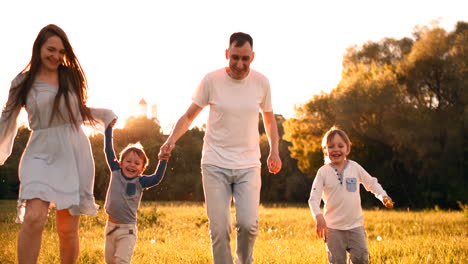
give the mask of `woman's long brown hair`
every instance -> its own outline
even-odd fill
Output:
[[[32,56],[28,65],[23,69],[19,75],[24,75],[24,78],[19,85],[13,88],[13,100],[5,107],[11,116],[12,110],[26,105],[26,100],[41,65],[41,57],[40,51],[45,42],[52,36],[57,36],[62,40],[65,51],[65,55],[62,64],[58,67],[59,85],[58,91],[55,97],[50,122],[51,122],[57,113],[61,118],[64,114],[59,111],[59,103],[63,95],[70,120],[77,128],[81,125],[73,114],[70,103],[70,92],[75,93],[79,99],[78,101],[79,111],[83,121],[86,121],[93,125],[95,121],[91,114],[89,109],[86,105],[87,97],[87,80],[81,65],[76,57],[66,34],[61,28],[53,24],[51,24],[41,29],[33,45]]]

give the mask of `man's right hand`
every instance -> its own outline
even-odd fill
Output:
[[[170,142],[166,141],[161,147],[159,152],[158,157],[160,160],[168,160],[171,155],[172,151],[175,147],[175,143]]]
[[[161,146],[160,151],[157,157],[162,160],[168,160],[171,155],[171,153],[175,147],[176,142],[188,129],[193,121],[196,117],[203,109],[194,103],[192,103],[184,114],[180,117],[172,131],[170,135],[167,139],[165,143]]]

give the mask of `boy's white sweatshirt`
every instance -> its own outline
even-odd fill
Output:
[[[342,180],[340,182],[338,170],[334,168],[331,164],[326,164],[319,169],[312,185],[310,196],[308,201],[314,220],[318,214],[322,214],[320,207],[321,198],[324,202],[324,216],[328,228],[343,230],[349,230],[363,225],[363,218],[359,188],[361,182],[367,191],[372,192],[381,202],[386,193],[376,178],[371,176],[366,170],[356,162],[348,160],[342,172]]]

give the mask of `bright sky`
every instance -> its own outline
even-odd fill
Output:
[[[88,78],[90,106],[112,108],[120,117],[118,125],[123,125],[124,118],[132,114],[133,107],[143,96],[149,104],[157,104],[158,116],[163,128],[175,122],[191,103],[191,97],[199,82],[207,72],[226,66],[227,62],[224,56],[230,34],[241,31],[251,34],[254,40],[255,59],[250,66],[263,73],[269,78],[272,89],[274,111],[288,118],[294,115],[294,105],[305,102],[321,91],[328,91],[336,86],[340,79],[342,57],[348,47],[362,44],[369,40],[378,41],[385,37],[410,37],[415,25],[429,26],[433,20],[440,20],[440,26],[449,31],[453,30],[457,21],[468,21],[468,0],[395,0],[391,1],[369,0],[331,0],[327,1],[299,0],[249,0],[245,1],[201,0],[144,1],[140,0],[83,0],[79,1],[23,0],[23,1],[0,1],[0,104],[5,104],[11,80],[29,63],[33,43],[40,29],[50,23],[57,24],[66,32]],[[207,109],[193,123],[198,126],[206,122]]]

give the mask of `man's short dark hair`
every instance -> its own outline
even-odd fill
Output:
[[[233,33],[230,37],[229,46],[231,46],[234,42],[235,46],[236,47],[240,47],[244,45],[246,41],[247,42],[250,42],[249,43],[253,49],[253,41],[252,37],[248,34],[241,32],[235,32],[237,33]]]

